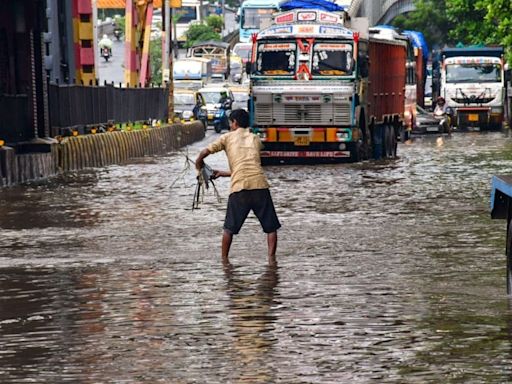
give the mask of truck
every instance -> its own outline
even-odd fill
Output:
[[[212,64],[212,77],[219,78],[222,80],[227,80],[230,75],[230,54],[231,50],[229,44],[225,42],[213,40],[206,41],[199,41],[195,43],[187,50],[187,58],[202,58],[209,59]]]
[[[172,16],[172,26],[173,39],[179,47],[183,47],[187,40],[186,32],[187,32],[191,25],[200,24],[207,13],[206,1],[204,4],[201,0],[183,0],[180,2],[181,6],[176,8],[171,7],[170,9]]]
[[[250,67],[250,120],[253,131],[259,135],[264,146],[261,155],[262,164],[354,162],[372,158],[395,158],[397,153],[397,137],[403,128],[404,118],[407,44],[399,39],[374,38],[368,32],[368,28],[349,28],[347,19],[342,12],[317,9],[289,9],[275,15],[272,25],[258,33],[254,39]]]
[[[204,58],[196,57],[198,58],[184,58],[176,60],[173,64],[173,72],[174,86],[177,88],[185,88],[195,90],[197,90],[205,86],[211,80],[212,72],[212,65],[211,60]]]
[[[440,80],[440,94],[446,101],[453,113],[452,124],[461,129],[480,130],[501,128],[504,121],[505,99],[504,51],[503,47],[462,47],[460,48],[446,48],[441,51]]]

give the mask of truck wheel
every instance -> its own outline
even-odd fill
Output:
[[[219,123],[215,123],[214,125],[214,129],[216,133],[221,133],[222,129],[221,124]]]
[[[391,156],[392,158],[396,158],[397,156],[397,147],[398,143],[397,136],[397,131],[395,125],[391,125],[393,126],[390,126],[391,146]]]

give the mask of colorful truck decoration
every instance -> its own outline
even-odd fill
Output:
[[[406,62],[406,43],[400,40],[366,37],[367,31],[359,32],[347,27],[342,13],[311,9],[297,9],[276,14],[272,25],[253,36],[253,44],[250,73],[251,98],[250,107],[252,129],[261,136],[264,147],[261,156],[263,164],[307,162],[334,162],[359,161],[371,158],[392,158],[396,156],[397,138],[403,128],[405,98]]]

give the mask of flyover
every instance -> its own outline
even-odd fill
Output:
[[[381,24],[388,24],[398,15],[415,10],[414,0],[352,0],[348,8],[348,12],[351,17],[367,17],[370,26]]]

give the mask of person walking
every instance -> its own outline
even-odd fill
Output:
[[[269,265],[277,265],[276,257],[277,241],[277,231],[281,226],[275,210],[269,188],[269,184],[261,166],[260,155],[262,144],[259,136],[252,133],[248,127],[249,123],[249,116],[246,110],[238,109],[233,111],[229,117],[230,132],[226,133],[210,144],[200,152],[195,162],[196,169],[200,171],[204,165],[204,159],[211,154],[225,150],[229,165],[229,171],[213,170],[213,178],[224,177],[231,177],[230,192],[224,224],[222,240],[222,259],[224,263],[229,263],[229,252],[234,235],[238,234],[251,209],[259,220],[263,230],[267,234],[268,260]]]

